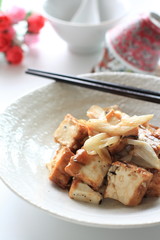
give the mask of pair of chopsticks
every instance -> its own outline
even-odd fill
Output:
[[[128,97],[142,100],[151,102],[158,103],[160,104],[160,92],[153,91],[144,89],[127,86],[99,80],[95,80],[90,78],[77,77],[73,76],[47,72],[33,69],[29,69],[25,72],[28,74],[43,77],[54,80],[58,82],[63,82],[65,83],[87,88],[101,91]]]

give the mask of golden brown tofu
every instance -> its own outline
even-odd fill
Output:
[[[85,202],[96,204],[100,204],[100,203],[102,199],[102,195],[98,192],[95,191],[90,187],[86,184],[80,181],[81,180],[74,179],[71,186],[69,193],[69,197],[75,200]]]
[[[64,119],[56,130],[54,135],[55,139],[55,141],[69,148],[73,151],[75,152],[75,150],[79,149],[83,145],[84,141],[88,135],[88,131],[87,127],[71,115],[69,114],[67,114]]]
[[[144,169],[131,164],[127,164],[120,162],[116,161],[118,162],[113,163],[111,167],[109,168],[108,177],[108,184],[106,188],[106,190],[104,194],[104,198],[111,198],[119,201],[125,205],[130,206],[135,206],[139,204],[142,200],[152,179],[153,174]]]
[[[56,154],[51,162],[47,165],[50,172],[49,179],[55,183],[62,188],[66,188],[70,179],[70,175],[67,174],[64,169],[66,169],[65,168],[69,162],[70,158],[74,155],[70,150],[69,148],[65,147],[61,147],[56,153]]]
[[[149,170],[153,175],[153,177],[148,187],[146,194],[147,197],[159,197],[160,195],[160,170],[155,169],[151,169]]]
[[[148,129],[143,127],[142,125],[140,128],[139,126],[138,136],[140,141],[141,140],[147,142],[154,150],[157,155],[157,157],[160,153],[160,133],[159,129],[156,129],[154,132],[153,129],[149,128]]]
[[[75,177],[80,180],[81,180],[91,186],[95,189],[98,189],[101,185],[106,174],[109,168],[109,166],[107,160],[102,159],[97,155],[90,155],[83,149],[79,149],[76,154],[72,157],[71,158],[69,164],[66,166],[65,171],[70,175]]]
[[[160,128],[157,128],[154,132],[153,134],[154,136],[155,137],[159,139],[160,139]]]

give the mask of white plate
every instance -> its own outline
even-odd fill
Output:
[[[68,112],[79,118],[85,117],[86,110],[93,104],[104,106],[119,104],[122,109],[131,114],[144,114],[155,113],[154,125],[160,123],[160,117],[159,112],[160,106],[156,104],[100,92],[73,86],[53,82],[45,87],[35,91],[28,95],[23,97],[9,107],[0,117],[0,174],[3,181],[16,193],[25,200],[41,209],[62,219],[81,224],[100,227],[107,227],[124,228],[129,227],[146,226],[160,223],[160,199],[145,199],[141,205],[133,208],[126,207],[116,201],[106,200],[99,206],[91,205],[74,201],[69,198],[67,192],[56,187],[48,180],[48,171],[45,165],[51,158],[57,146],[53,141],[53,133],[59,123]],[[88,76],[115,82],[120,82],[124,84],[156,90],[160,90],[160,82],[159,78],[137,74],[117,73],[102,73],[98,74],[89,74]]]

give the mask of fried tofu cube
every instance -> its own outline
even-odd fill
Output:
[[[153,175],[153,177],[148,187],[146,194],[147,197],[159,197],[160,195],[160,170],[155,169],[151,169],[149,170]]]
[[[69,197],[75,200],[84,202],[96,204],[100,204],[102,200],[102,195],[98,192],[95,191],[90,187],[86,184],[80,181],[81,180],[74,179],[71,186],[69,193]]]
[[[160,128],[158,128],[154,131],[153,136],[155,137],[159,139],[160,139]]]
[[[109,168],[108,161],[100,158],[98,155],[90,155],[83,149],[79,149],[73,157],[71,157],[69,164],[66,166],[65,171],[70,175],[77,178],[78,179],[91,186],[96,190],[100,187],[107,172]]]
[[[111,198],[119,201],[125,205],[130,206],[135,206],[139,204],[142,200],[152,179],[153,174],[144,169],[131,164],[126,164],[118,161],[113,163],[108,172],[108,184],[105,191],[104,196],[104,198]]]
[[[69,162],[71,157],[74,155],[70,150],[70,149],[66,147],[62,147],[58,150],[57,150],[56,154],[53,159],[47,166],[50,172],[49,179],[62,188],[66,188],[70,179],[70,175],[69,175],[65,172],[65,168]]]
[[[88,131],[87,127],[75,118],[70,114],[67,114],[64,119],[60,124],[56,130],[54,134],[55,141],[69,148],[73,151],[77,150],[78,149],[83,145],[84,141],[88,135]]]

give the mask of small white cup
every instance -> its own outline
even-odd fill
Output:
[[[129,0],[97,0],[98,6],[98,12],[100,21],[96,23],[89,23],[73,21],[73,18],[80,7],[81,1],[79,0],[46,0],[43,6],[43,13],[48,20],[49,20],[53,27],[60,37],[68,43],[69,49],[77,53],[86,53],[86,54],[95,52],[100,50],[104,45],[106,32],[117,24],[128,13],[129,9]]]

